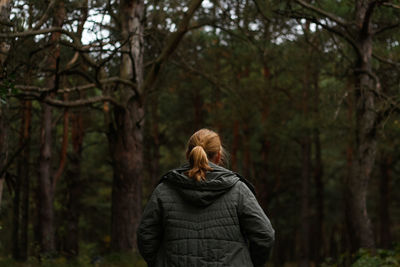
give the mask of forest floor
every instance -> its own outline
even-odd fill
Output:
[[[0,258],[0,267],[8,267],[12,266],[21,267],[34,267],[38,266],[45,267],[55,267],[53,266],[62,267],[115,267],[133,267],[131,266],[140,267],[145,267],[147,266],[143,259],[136,254],[111,254],[104,256],[97,256],[91,257],[87,255],[82,255],[72,260],[69,260],[65,257],[59,257],[52,259],[47,259],[40,261],[36,258],[33,257],[28,259],[28,261],[24,262],[18,262],[10,257]]]

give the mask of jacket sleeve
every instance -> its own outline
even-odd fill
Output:
[[[137,241],[139,252],[150,267],[153,266],[156,260],[158,250],[159,250],[162,238],[162,208],[160,204],[158,188],[156,188],[147,204],[143,213],[141,221],[138,227],[137,234]]]
[[[270,251],[274,242],[275,232],[268,218],[260,206],[254,195],[244,183],[239,182],[241,187],[240,190],[240,195],[238,212],[240,227],[248,242],[251,258],[254,266],[256,267],[264,265],[270,256]]]

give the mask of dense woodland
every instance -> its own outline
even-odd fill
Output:
[[[0,10],[0,263],[63,261],[82,265],[106,262],[112,258],[118,264],[119,255],[134,255],[130,266],[144,264],[136,254],[136,229],[145,203],[162,174],[185,161],[185,145],[191,134],[201,128],[207,127],[218,132],[229,155],[226,166],[248,178],[256,187],[257,197],[276,230],[276,240],[270,262],[271,266],[297,265],[302,266],[367,266],[400,266],[400,195],[396,194],[400,184],[400,2],[379,0],[295,0],[287,1],[265,0],[164,0],[1,0]]]

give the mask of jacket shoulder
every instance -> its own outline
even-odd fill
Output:
[[[234,176],[235,175],[239,178],[239,182],[243,185],[245,185],[254,195],[256,194],[254,185],[247,179],[243,177],[243,176],[238,173],[234,172]]]

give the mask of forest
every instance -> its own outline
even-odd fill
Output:
[[[163,173],[184,163],[187,139],[198,129],[209,128],[219,133],[229,157],[225,166],[249,179],[256,188],[256,197],[276,230],[276,238],[268,266],[400,266],[400,159],[400,2],[396,0],[189,0],[0,0],[0,266],[147,266],[137,252],[136,231],[144,206]]]

